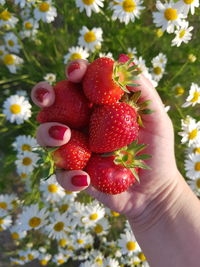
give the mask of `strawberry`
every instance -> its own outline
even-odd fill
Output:
[[[88,140],[86,136],[82,133],[78,131],[72,129],[71,134],[71,138],[69,142],[67,144],[63,145],[54,151],[52,153],[52,157],[54,161],[54,163],[56,167],[65,169],[70,170],[81,170],[84,168],[88,161],[91,155],[91,153],[88,147]]]
[[[138,136],[139,126],[137,122],[137,114],[136,109],[132,107],[126,103],[114,103],[116,104],[100,106],[95,109],[91,116],[89,128],[89,146],[92,152],[100,153],[111,152],[129,144],[133,141],[137,139]]]
[[[89,103],[85,96],[81,90],[81,84],[75,84],[66,80],[58,82],[54,88],[55,94],[55,102],[50,107],[46,107],[41,110],[38,114],[37,118],[38,122],[42,123],[47,122],[57,122],[61,123],[66,124],[70,127],[75,128],[80,128],[87,125],[89,121],[89,117],[90,113]]]
[[[91,63],[88,67],[85,75],[83,79],[83,89],[85,94],[90,101],[96,104],[111,104],[117,102],[121,98],[125,91],[127,92],[126,85],[131,83],[131,81],[137,77],[133,76],[136,67],[132,66],[130,70],[129,67],[130,63],[119,63],[109,58],[103,57],[97,59]]]
[[[86,167],[86,171],[90,176],[92,186],[93,186],[98,190],[105,193],[110,194],[118,194],[127,190],[129,186],[135,183],[136,179],[131,170],[121,165],[116,165],[114,162],[115,156],[103,157],[99,155],[92,155]],[[135,168],[135,171],[138,172],[138,168]]]

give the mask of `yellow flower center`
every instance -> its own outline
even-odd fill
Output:
[[[96,39],[95,33],[91,31],[87,32],[84,36],[84,40],[88,43],[94,42]]]
[[[21,173],[20,177],[23,179],[27,178],[27,174],[25,173]]]
[[[1,12],[0,15],[0,19],[6,21],[8,21],[11,17],[11,15],[9,11],[5,10]]]
[[[74,247],[73,246],[69,246],[68,249],[72,251],[74,250]]]
[[[133,58],[134,56],[134,54],[132,53],[127,53],[127,55],[129,58]]]
[[[77,243],[79,244],[83,244],[85,242],[81,239],[77,239]]]
[[[31,254],[28,254],[28,258],[31,262],[34,258],[35,257]]]
[[[73,194],[71,193],[73,192],[65,190],[65,193],[69,195]]]
[[[114,217],[118,217],[120,214],[114,211],[111,211],[111,213]]]
[[[200,147],[195,148],[193,149],[193,153],[195,153],[200,154]]]
[[[58,186],[54,185],[56,184],[51,184],[49,185],[48,186],[48,191],[51,193],[56,193],[58,190]]]
[[[193,130],[189,133],[188,137],[191,141],[191,139],[195,139],[197,137],[198,131],[199,130],[195,129]]]
[[[56,261],[60,264],[62,264],[66,261],[63,259],[59,259]]]
[[[23,152],[24,151],[31,151],[31,146],[27,144],[23,144],[21,148]]]
[[[166,20],[171,21],[176,20],[178,18],[177,11],[176,9],[168,8],[164,11],[164,15],[166,19]]]
[[[125,12],[133,12],[135,10],[136,6],[135,2],[132,0],[124,0],[122,5]]]
[[[189,5],[193,3],[195,1],[193,0],[184,0],[184,3]]]
[[[28,30],[32,29],[33,25],[29,22],[26,22],[24,25],[27,30]]]
[[[162,70],[161,68],[157,66],[156,68],[155,66],[153,70],[156,75],[157,75],[161,74]]]
[[[90,5],[94,3],[94,0],[82,0],[85,5]]]
[[[59,222],[54,225],[54,230],[58,232],[62,231],[64,228],[64,223],[63,222]]]
[[[138,254],[138,258],[142,261],[145,261],[146,259],[145,255],[141,252]]]
[[[62,213],[66,212],[68,210],[69,206],[68,204],[64,204],[60,206],[59,211]]]
[[[92,214],[89,216],[90,221],[91,220],[96,220],[98,218],[98,214],[96,213]]]
[[[41,261],[40,259],[40,264],[44,266],[47,265],[48,261],[44,259],[42,259]]]
[[[5,202],[0,202],[0,208],[5,209],[7,209],[7,203]]]
[[[26,158],[23,158],[22,164],[26,166],[30,165],[32,163],[32,159],[28,157],[24,157]]]
[[[196,61],[197,57],[195,55],[191,54],[188,55],[188,60],[193,63],[194,62]]]
[[[11,235],[14,240],[20,239],[19,238],[19,234],[17,232],[13,232]]]
[[[200,162],[197,162],[195,165],[195,171],[200,171]]]
[[[10,109],[11,113],[16,114],[17,114],[21,112],[21,108],[20,105],[16,104],[12,104],[10,107]]]
[[[73,53],[70,57],[71,62],[73,60],[80,59],[83,57],[78,53]]]
[[[101,258],[97,258],[95,261],[98,265],[102,265],[103,264],[103,260]]]
[[[8,45],[13,47],[14,46],[14,42],[12,40],[8,40]]]
[[[26,257],[24,256],[20,256],[19,259],[23,261],[27,260],[26,259]]]
[[[0,224],[1,226],[4,222],[4,219],[0,218]]]
[[[186,32],[186,30],[182,29],[184,30],[181,30],[179,34],[179,38],[183,38]]]
[[[33,228],[34,228],[38,227],[41,223],[41,219],[38,217],[32,217],[29,221],[29,226]]]
[[[162,37],[164,33],[163,32],[161,29],[157,29],[156,32],[156,34],[158,38]]]
[[[49,11],[50,7],[50,5],[48,3],[44,2],[43,2],[39,5],[39,9],[41,12],[45,12]]]
[[[95,233],[97,233],[97,234],[102,232],[103,231],[103,227],[99,224],[97,224],[94,229]]]
[[[65,247],[67,243],[67,240],[65,239],[60,239],[58,243],[60,245],[58,246]]]
[[[4,64],[7,65],[13,65],[15,63],[15,59],[13,55],[9,54],[6,54],[3,59]]]
[[[179,96],[184,94],[184,88],[180,86],[177,86],[175,89],[176,95],[178,95]]]
[[[130,241],[128,242],[127,242],[126,246],[129,251],[132,251],[136,249],[136,242]]]
[[[196,186],[199,190],[200,188],[200,179],[199,177],[196,181]]]
[[[192,97],[191,102],[197,102],[200,96],[200,92],[195,91],[193,95],[193,99]]]

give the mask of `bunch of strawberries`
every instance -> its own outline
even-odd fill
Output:
[[[126,55],[122,54],[116,62],[109,58],[104,57],[96,59],[90,64],[83,60],[76,60],[72,62],[67,66],[66,71],[67,79],[59,82],[53,87],[49,85],[43,88],[43,82],[32,91],[32,98],[33,102],[42,103],[42,107],[37,116],[37,121],[40,123],[54,122],[66,125],[71,129],[70,141],[54,149],[51,154],[55,167],[67,170],[85,170],[89,175],[93,186],[100,191],[109,194],[118,194],[127,190],[129,186],[135,183],[138,178],[139,168],[149,168],[142,159],[147,159],[149,155],[135,155],[146,146],[137,142],[141,121],[139,109],[140,105],[136,103],[140,96],[140,92],[133,93],[133,87],[139,86],[132,81],[139,79],[136,77],[140,72],[135,64]],[[142,109],[144,113],[150,111],[146,108],[147,104],[142,103]],[[51,90],[51,98],[45,97]]]

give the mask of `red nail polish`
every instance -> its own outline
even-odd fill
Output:
[[[75,70],[80,69],[80,64],[76,62],[75,62],[71,64],[70,64],[67,71],[68,75]]]
[[[39,89],[37,89],[35,93],[35,97],[38,101],[42,103],[47,95],[49,94],[49,91],[47,89],[41,88]]]
[[[63,140],[65,132],[66,132],[67,128],[59,125],[55,125],[57,126],[51,126],[48,131],[50,137],[51,137],[57,140]]]
[[[87,179],[87,175],[76,175],[71,178],[71,183],[75,186],[79,186],[79,187],[83,186],[87,186],[88,184]]]

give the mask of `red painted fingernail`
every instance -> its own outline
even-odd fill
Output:
[[[47,95],[49,94],[49,91],[47,89],[41,88],[39,89],[37,89],[35,93],[35,96],[38,101],[42,103]]]
[[[70,64],[67,71],[68,75],[74,71],[75,70],[80,69],[80,64],[77,62],[73,62],[75,63]]]
[[[63,140],[65,132],[66,132],[67,128],[59,125],[55,125],[57,126],[51,126],[48,131],[50,137],[51,137],[58,140]]]
[[[75,186],[79,186],[79,187],[83,186],[87,186],[88,184],[87,179],[87,175],[76,175],[71,178],[71,183]]]

